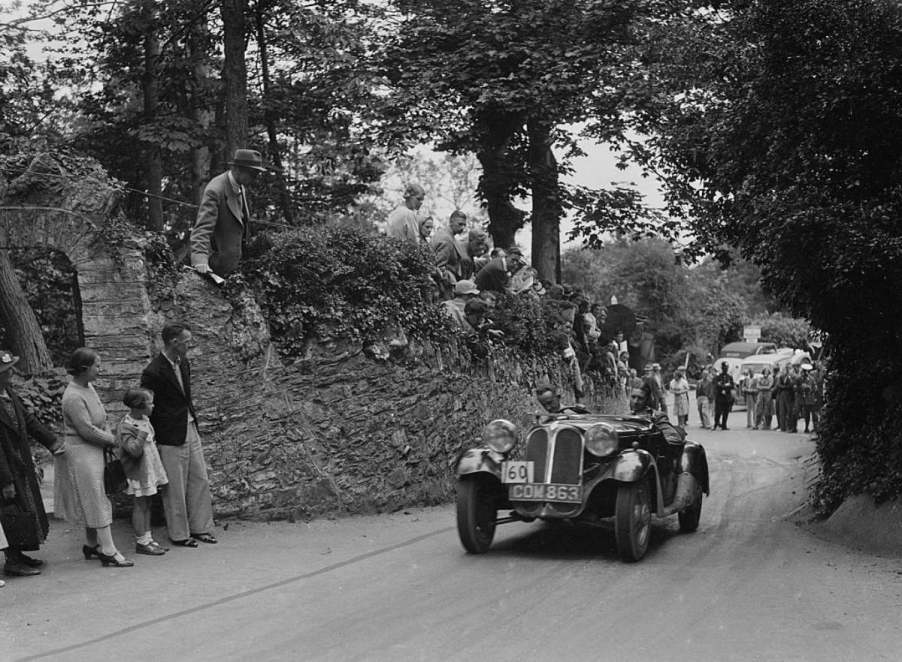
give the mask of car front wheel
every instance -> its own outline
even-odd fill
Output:
[[[643,558],[647,551],[651,533],[651,518],[652,514],[650,489],[647,480],[641,480],[635,483],[622,484],[617,491],[615,514],[615,534],[618,552],[622,560],[629,562],[635,562]]]
[[[688,533],[696,531],[699,525],[700,518],[702,507],[702,501],[703,497],[701,488],[697,488],[695,496],[695,499],[692,505],[678,513],[680,532]]]
[[[496,527],[497,509],[494,497],[486,480],[478,478],[471,478],[458,481],[457,494],[457,526],[460,539],[463,546],[469,553],[478,554],[487,552],[492,543]]]

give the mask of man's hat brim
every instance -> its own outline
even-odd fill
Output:
[[[228,162],[227,165],[232,166],[236,166],[245,168],[255,170],[259,172],[264,172],[268,171],[268,168],[259,164],[255,162],[249,162],[238,160]]]

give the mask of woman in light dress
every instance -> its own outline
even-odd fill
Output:
[[[674,408],[673,412],[676,419],[676,424],[686,428],[688,423],[689,407],[689,384],[686,378],[684,369],[681,367],[676,369],[675,374],[669,385],[669,389],[673,395],[674,399]]]
[[[65,494],[61,502],[62,508],[54,508],[68,521],[85,525],[86,543],[82,549],[85,559],[98,558],[104,566],[129,567],[135,564],[123,556],[116,547],[111,532],[112,508],[104,488],[104,448],[114,448],[115,436],[107,429],[106,412],[92,384],[98,378],[102,360],[97,352],[88,348],[79,348],[71,356],[66,370],[72,377],[62,396],[62,407],[65,430],[66,458],[65,463]]]

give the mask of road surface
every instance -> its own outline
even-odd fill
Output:
[[[736,413],[727,432],[689,430],[708,450],[713,485],[697,533],[679,534],[675,516],[655,523],[650,551],[640,564],[625,564],[617,559],[612,530],[580,530],[519,523],[500,526],[492,551],[482,556],[465,555],[456,537],[453,507],[410,510],[389,515],[297,524],[232,523],[217,546],[173,550],[165,558],[139,557],[133,569],[104,569],[79,557],[80,534],[57,522],[43,555],[50,563],[43,577],[12,580],[0,592],[0,659],[99,660],[519,660],[894,661],[902,658],[902,566],[898,559],[876,557],[818,537],[794,521],[804,500],[803,460],[814,451],[807,435],[745,430],[743,413]],[[116,537],[126,549],[127,523],[117,523]]]

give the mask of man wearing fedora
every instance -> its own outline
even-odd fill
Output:
[[[49,530],[48,519],[44,508],[30,445],[30,437],[39,442],[54,454],[62,454],[65,448],[52,432],[38,421],[33,414],[24,407],[22,402],[10,385],[11,370],[20,358],[5,350],[0,350],[0,518],[7,540],[5,574],[11,576],[29,576],[39,574],[44,561],[25,555],[25,551],[35,551],[46,538]]]
[[[266,170],[262,162],[262,156],[258,151],[247,149],[237,149],[229,170],[213,178],[205,188],[191,235],[191,265],[201,274],[212,272],[220,276],[227,276],[237,269],[242,253],[243,243],[247,236],[250,217],[245,188],[254,182],[258,174]]]

